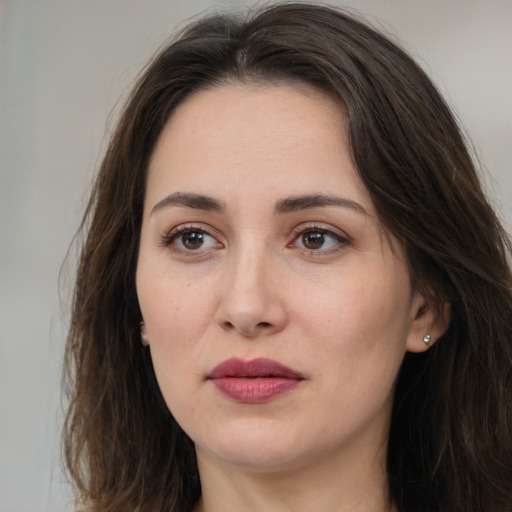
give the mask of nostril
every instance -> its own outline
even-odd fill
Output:
[[[272,325],[268,322],[260,322],[256,325],[259,327],[261,327],[266,328],[271,326]]]

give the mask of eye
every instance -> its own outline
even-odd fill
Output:
[[[340,235],[324,228],[316,227],[309,227],[311,228],[304,229],[298,233],[292,245],[313,252],[327,252],[337,248],[348,243],[348,240]]]
[[[173,230],[169,235],[165,237],[163,245],[170,246],[174,249],[187,252],[205,250],[217,247],[221,245],[215,238],[204,230],[193,227],[180,227]]]

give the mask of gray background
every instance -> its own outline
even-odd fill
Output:
[[[0,385],[0,512],[69,510],[70,495],[60,465],[59,431],[63,415],[60,394],[60,365],[65,333],[73,259],[63,268],[58,292],[59,271],[85,203],[85,192],[105,146],[119,103],[142,64],[183,20],[212,7],[241,6],[250,2],[180,0],[0,0]],[[512,152],[512,0],[355,0],[343,2],[369,15],[373,21],[404,42],[404,46],[417,58],[449,99],[485,168],[485,177],[491,196],[507,225],[512,226],[512,178],[510,167]]]

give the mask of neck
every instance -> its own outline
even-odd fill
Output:
[[[377,457],[375,450],[359,450],[355,453],[356,457],[324,457],[318,461],[309,461],[308,465],[301,465],[299,461],[294,467],[260,471],[249,468],[234,467],[198,450],[198,461],[202,487],[202,498],[195,512],[296,512],[309,512],[316,509],[325,512],[391,512],[395,510],[389,500],[385,463],[386,449],[378,449]]]

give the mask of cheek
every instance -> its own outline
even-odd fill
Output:
[[[343,292],[326,296],[313,307],[313,300],[309,311],[309,338],[314,340],[316,356],[315,364],[322,369],[322,385],[323,404],[335,404],[339,410],[352,412],[332,422],[334,428],[348,428],[361,422],[368,421],[384,407],[390,403],[395,381],[404,356],[409,325],[407,301],[402,299],[407,296],[407,287],[396,293],[404,292],[402,297],[388,296],[388,286],[376,286],[375,280],[369,280],[365,282],[361,282],[350,285],[346,282]]]
[[[336,382],[339,386],[331,388],[335,394],[337,389],[350,390],[354,404],[368,402],[370,395],[378,401],[383,399],[391,390],[404,355],[409,327],[410,301],[410,291],[407,282],[400,279],[379,279],[378,275],[367,275],[359,274],[356,278],[344,279],[342,283],[331,283],[324,293],[315,295],[310,291],[304,290],[304,296],[308,298],[307,303],[302,303],[301,308],[302,327],[316,352],[316,362],[325,369],[325,374],[332,383]]]
[[[149,347],[157,381],[164,399],[172,413],[179,421],[194,414],[193,405],[189,399],[204,378],[201,356],[201,350],[203,334],[208,324],[208,306],[202,299],[205,295],[194,293],[190,293],[187,289],[183,292],[179,292],[174,286],[163,289],[159,287],[152,288],[152,294],[146,303],[146,310],[145,321],[148,329],[149,339]]]
[[[383,278],[370,273],[360,273],[356,275],[346,276],[342,279],[331,278],[328,287],[324,287],[320,294],[313,289],[305,288],[300,295],[304,299],[295,299],[296,306],[300,311],[298,318],[302,317],[309,326],[315,326],[319,331],[324,330],[332,335],[334,339],[357,338],[371,344],[374,339],[393,339],[407,331],[410,311],[410,293],[409,286],[400,279]]]
[[[182,282],[179,278],[172,279],[165,274],[146,272],[141,267],[137,277],[137,289],[140,308],[145,322],[151,356],[159,385],[166,401],[169,405],[175,390],[184,389],[189,385],[191,375],[199,374],[200,365],[198,363],[202,341],[214,313],[214,301],[211,293],[207,293],[204,285],[201,292],[186,282]]]
[[[203,280],[199,289],[174,271],[157,272],[147,271],[142,266],[137,275],[137,290],[140,307],[151,343],[168,345],[170,350],[173,346],[184,344],[191,345],[210,322],[215,308],[215,301],[213,283]]]

